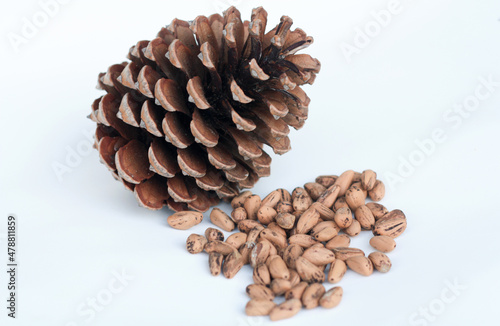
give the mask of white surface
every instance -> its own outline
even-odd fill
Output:
[[[340,306],[333,310],[302,311],[294,318],[276,325],[302,325],[315,322],[343,325],[495,325],[499,302],[498,219],[499,150],[500,86],[458,127],[442,118],[446,111],[473,95],[481,77],[500,80],[500,2],[492,0],[468,1],[401,0],[401,11],[349,64],[340,49],[342,42],[353,43],[356,27],[364,28],[373,19],[369,12],[386,8],[390,1],[328,1],[297,1],[245,1],[238,6],[246,19],[252,8],[262,4],[269,11],[269,26],[276,24],[283,13],[292,17],[297,26],[316,38],[307,52],[320,59],[323,67],[314,86],[305,88],[311,98],[310,117],[302,131],[291,133],[293,151],[281,157],[273,157],[273,176],[260,181],[253,191],[262,196],[278,187],[293,189],[321,174],[336,174],[348,169],[374,169],[387,181],[387,172],[397,173],[400,158],[407,159],[418,149],[414,141],[429,138],[436,127],[443,130],[447,138],[401,183],[389,189],[383,202],[387,207],[404,209],[410,225],[392,254],[393,268],[388,274],[364,278],[349,271],[342,283],[345,295]],[[230,325],[247,326],[268,325],[268,318],[246,318],[243,311],[247,298],[243,289],[252,281],[249,266],[231,280],[209,276],[206,255],[190,255],[184,250],[185,239],[191,232],[202,233],[210,224],[208,219],[190,231],[175,231],[165,224],[169,211],[150,212],[137,206],[132,194],[114,181],[93,151],[59,181],[51,166],[56,162],[65,164],[68,149],[86,143],[83,133],[95,127],[87,117],[92,101],[102,93],[94,89],[97,74],[112,64],[124,60],[129,47],[138,40],[154,38],[158,29],[175,17],[190,19],[242,1],[73,1],[60,7],[59,12],[15,53],[7,38],[7,32],[20,33],[23,17],[29,18],[41,10],[36,0],[1,3],[2,51],[0,154],[0,231],[5,232],[6,216],[12,212],[19,218],[19,316],[14,322],[5,316],[6,273],[0,272],[0,325]],[[90,298],[100,294],[123,268],[134,277],[90,322],[76,310]],[[439,301],[448,281],[456,280],[466,287],[454,300]],[[412,315],[430,305],[437,316],[423,324],[412,320]],[[364,234],[352,242],[367,251],[369,235]],[[6,244],[2,237],[0,248],[3,263]]]

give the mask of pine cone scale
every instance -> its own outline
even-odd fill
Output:
[[[252,188],[259,178],[270,175],[271,158],[265,151],[268,145],[277,155],[290,151],[289,126],[300,129],[307,118],[309,99],[300,86],[307,83],[312,84],[321,67],[319,61],[306,54],[294,54],[312,44],[313,39],[300,29],[291,30],[292,20],[284,15],[277,27],[266,33],[267,13],[263,8],[253,9],[250,21],[242,21],[240,12],[232,6],[223,15],[199,16],[191,23],[176,19],[166,28],[162,28],[153,41],[140,41],[130,48],[127,56],[131,61],[110,66],[106,73],[99,74],[98,87],[108,93],[93,103],[89,118],[97,123],[96,144],[101,160],[118,180],[122,181],[127,189],[133,190],[140,205],[152,209],[159,209],[165,205],[174,210],[192,209],[202,211],[217,203],[220,198],[236,196],[241,189]]]

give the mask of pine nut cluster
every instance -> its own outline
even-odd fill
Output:
[[[225,239],[222,231],[211,227],[207,229],[204,235],[192,234],[187,238],[186,247],[190,254],[208,253],[209,271],[214,277],[222,273],[226,278],[233,278],[243,266],[249,264],[253,269],[253,283],[245,289],[250,299],[245,309],[247,316],[268,316],[274,321],[292,317],[303,308],[310,309],[320,306],[324,308],[334,308],[340,303],[343,293],[342,287],[335,286],[327,290],[323,283],[339,284],[348,268],[363,276],[370,276],[374,270],[383,273],[390,271],[391,262],[387,254],[396,247],[395,239],[405,231],[407,224],[405,213],[398,209],[390,211],[378,202],[385,196],[385,187],[373,170],[366,170],[361,173],[349,170],[339,175],[318,176],[315,181],[296,188],[291,193],[284,189],[274,190],[263,198],[246,190],[231,200],[232,212],[230,216],[215,207],[210,214],[211,223],[229,233],[237,228],[239,232],[233,233]],[[168,218],[168,224],[174,228],[185,230],[201,222],[204,216],[198,212],[191,211],[175,213]],[[369,244],[376,250],[367,256],[361,249],[350,247],[350,238],[358,235],[363,230],[370,230],[373,234]],[[278,296],[284,296],[285,301],[280,304],[274,302]]]

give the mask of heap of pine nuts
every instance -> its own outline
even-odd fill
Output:
[[[237,227],[240,232],[231,234],[225,241],[223,232],[215,228],[208,228],[204,235],[190,234],[185,245],[189,253],[196,254],[204,251],[208,253],[209,269],[212,275],[217,276],[222,272],[225,277],[232,279],[244,265],[249,264],[253,269],[253,283],[245,289],[250,299],[246,307],[246,314],[250,316],[269,315],[271,320],[279,320],[292,317],[302,308],[311,309],[316,307],[333,308],[341,302],[343,290],[339,285],[326,290],[323,282],[336,284],[341,281],[348,268],[364,276],[372,275],[374,269],[383,273],[390,271],[391,262],[385,253],[392,251],[396,246],[394,239],[403,233],[407,224],[405,214],[400,210],[389,211],[378,202],[385,196],[385,186],[371,169],[360,173],[349,170],[339,175],[318,176],[315,181],[294,189],[291,195],[286,189],[277,189],[262,199],[247,190],[231,200],[232,210],[231,217],[216,207],[210,213],[211,223],[229,233]],[[175,213],[167,220],[172,227],[185,230],[201,222],[204,217],[201,213],[191,211]],[[371,230],[374,235],[369,244],[377,250],[366,256],[362,250],[350,247],[350,238],[358,235],[363,230]],[[285,296],[285,301],[278,305],[273,300],[278,296]],[[365,204],[368,197],[372,200]]]

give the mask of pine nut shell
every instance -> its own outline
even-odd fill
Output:
[[[255,284],[266,285],[270,285],[271,281],[271,278],[269,270],[266,264],[265,263],[261,263],[254,268],[253,273],[253,279]]]
[[[368,192],[368,196],[374,201],[376,202],[381,200],[384,198],[385,194],[385,186],[383,182],[379,180],[378,179],[375,183],[374,187]]]
[[[351,209],[343,207],[342,207],[335,212],[334,218],[334,222],[342,229],[344,229],[348,227],[352,224],[353,218]]]
[[[272,309],[269,315],[271,320],[274,321],[290,318],[297,314],[300,310],[302,306],[301,300],[297,299],[289,299],[291,300],[287,300],[281,304]]]
[[[178,212],[171,215],[167,218],[167,222],[172,228],[182,230],[186,230],[202,222],[203,218],[203,214],[199,212],[191,211],[181,211],[183,212]]]
[[[204,248],[208,241],[204,236],[196,234],[192,234],[187,238],[186,243],[186,248],[188,252],[192,254],[196,254],[201,252],[205,249]]]
[[[376,221],[377,220],[381,218],[386,214],[389,212],[387,208],[381,204],[373,202],[366,203],[366,205],[369,208],[373,215]]]
[[[370,239],[370,245],[375,249],[381,252],[386,253],[390,252],[394,250],[396,246],[396,242],[395,241],[392,237],[386,236],[375,236]]]
[[[377,174],[372,170],[365,170],[361,175],[360,180],[361,184],[364,189],[368,191],[372,189],[375,185]]]
[[[337,247],[339,248],[334,248],[333,251],[335,254],[336,259],[342,260],[344,261],[348,259],[349,258],[356,256],[365,256],[365,254],[361,249],[348,247]]]
[[[222,254],[215,252],[211,252],[213,253],[209,253],[209,267],[210,273],[214,276],[218,276],[221,272],[223,260],[224,256]]]
[[[325,244],[325,246],[326,248],[331,250],[335,248],[342,247],[347,247],[350,245],[350,241],[351,241],[349,236],[345,234],[338,234]]]
[[[297,230],[296,228],[297,233],[302,234],[308,233],[314,226],[320,222],[320,214],[313,208],[308,208],[300,217],[297,222]]]
[[[233,247],[236,248],[240,248],[247,240],[247,234],[246,234],[242,232],[232,233],[226,240],[226,244],[227,243]]]
[[[220,209],[218,208],[213,208],[210,214],[210,218],[212,223],[225,231],[230,232],[234,230],[235,226],[235,224],[227,214]]]
[[[246,291],[246,292],[251,299],[263,300],[267,300],[271,301],[274,300],[275,296],[273,292],[267,287],[263,285],[253,284],[247,286]]]
[[[316,246],[312,246],[304,251],[302,257],[306,259],[317,266],[326,265],[335,261],[336,258],[334,253],[332,251],[321,246],[321,247]]]
[[[343,294],[343,290],[342,287],[334,287],[327,291],[326,291],[322,297],[319,302],[322,307],[328,309],[334,308],[334,307],[338,306],[342,299]]]
[[[318,306],[319,306],[319,302],[322,297],[325,293],[325,288],[322,284],[318,283],[312,283],[305,289],[301,298],[303,306],[307,309],[312,309]]]
[[[247,304],[245,308],[245,311],[246,315],[251,316],[265,316],[269,315],[271,311],[275,308],[276,308],[276,303],[272,302],[274,301],[265,300],[251,299]]]
[[[327,281],[330,283],[337,283],[341,281],[341,280],[344,276],[347,270],[347,266],[343,260],[337,259],[335,262],[330,265],[330,269],[329,269],[327,277]]]
[[[306,259],[302,257],[298,257],[296,261],[296,269],[301,279],[309,283],[321,283],[324,281],[325,277],[323,270]]]
[[[214,240],[223,241],[224,239],[224,235],[220,230],[213,228],[210,227],[205,230],[205,236],[209,242]]]
[[[388,272],[391,268],[392,264],[388,256],[383,253],[379,252],[372,252],[368,257],[371,261],[373,265],[374,268],[378,271],[384,273]]]
[[[306,282],[303,281],[293,287],[289,290],[285,292],[285,299],[288,300],[293,299],[297,299],[301,300],[303,294],[305,290],[308,286],[309,284]]]
[[[366,276],[370,276],[373,272],[373,265],[370,259],[364,256],[355,256],[349,258],[345,260],[346,264],[349,268],[350,269],[361,275]]]
[[[406,218],[398,217],[388,216],[390,213],[384,217],[378,220],[375,224],[373,230],[373,234],[377,236],[382,235],[388,236],[392,238],[396,238],[402,234],[405,230],[407,226]]]

